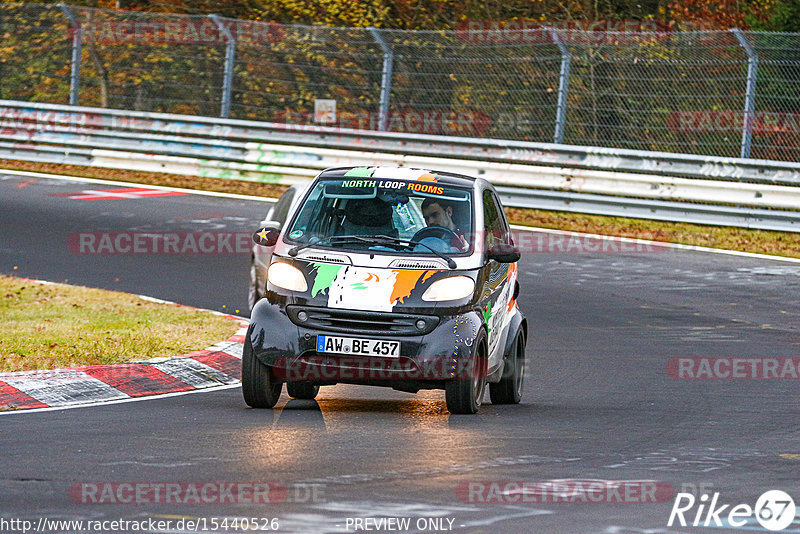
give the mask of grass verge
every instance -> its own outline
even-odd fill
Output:
[[[142,360],[157,357],[171,357],[207,347],[233,335],[239,328],[238,321],[193,308],[150,302],[131,294],[59,284],[46,284],[0,275],[0,341],[0,372],[47,369]]]
[[[706,226],[693,224],[664,222],[630,218],[601,216],[516,208],[506,208],[510,222],[516,224],[572,231],[643,239],[790,257],[800,258],[800,233],[766,231],[729,227]],[[278,197],[287,187],[272,184],[134,171],[106,169],[56,164],[47,164],[0,159],[0,168],[51,173],[165,186],[259,196]]]

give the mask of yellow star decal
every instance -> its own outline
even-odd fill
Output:
[[[268,233],[266,229],[261,229],[261,231],[255,234],[259,237],[259,239],[262,241],[266,241],[267,236],[267,232]]]

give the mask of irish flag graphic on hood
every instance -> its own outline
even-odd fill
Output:
[[[312,272],[315,277],[311,292],[312,297],[328,289],[328,306],[334,308],[358,310],[391,311],[395,305],[404,301],[415,287],[426,280],[437,271],[433,270],[409,270],[381,269],[318,263],[313,263]]]

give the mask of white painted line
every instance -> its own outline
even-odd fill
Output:
[[[169,301],[156,298],[145,295],[136,295],[141,299],[150,302],[159,304],[178,305],[178,304],[172,301]]]
[[[191,189],[179,188],[131,182],[96,179],[75,176],[12,170],[6,169],[0,169],[0,174],[16,175],[47,179],[52,179],[85,183],[108,185],[114,185],[132,188],[146,188],[197,195],[263,202],[269,203],[273,203],[278,199],[266,197],[217,192]]]
[[[621,242],[632,243],[691,251],[711,253],[729,255],[743,257],[787,262],[794,263],[800,263],[800,258],[795,258],[763,254],[739,251],[673,243],[661,241],[656,241],[634,238],[594,234],[528,226],[518,225],[510,225],[512,229],[525,231],[556,234],[568,236],[585,237],[604,240],[612,240]]]
[[[230,313],[214,310],[202,308],[198,308],[168,300],[164,300],[146,295],[134,295],[146,301],[160,304],[173,305],[183,307],[191,308],[196,310],[208,312],[212,314],[224,317],[230,317],[240,321],[249,325],[249,319],[245,317],[240,316]],[[32,280],[36,282],[49,283],[37,280]],[[241,328],[235,335],[239,335],[241,332]],[[247,328],[242,329],[246,332]]]
[[[240,383],[235,384],[221,385],[207,388],[188,391],[159,394],[115,400],[98,402],[97,403],[76,405],[14,410],[0,411],[0,416],[19,414],[24,414],[64,410],[79,408],[85,408],[102,406],[143,401],[149,401],[198,393],[205,393],[227,389],[240,388]]]

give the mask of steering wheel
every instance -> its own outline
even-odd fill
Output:
[[[428,237],[435,237],[440,239],[449,245],[452,243],[461,243],[461,239],[456,232],[448,228],[440,226],[428,226],[417,231],[411,239],[413,241],[419,241]]]

